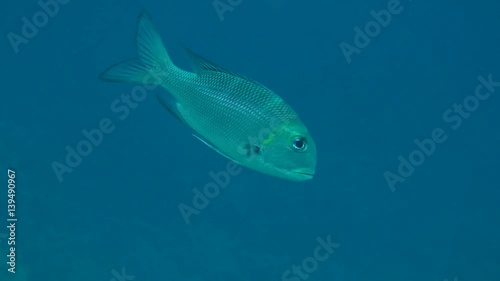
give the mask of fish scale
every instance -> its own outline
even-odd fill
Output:
[[[270,127],[269,121],[271,117],[280,118],[296,119],[294,113],[272,105],[279,101],[273,93],[259,87],[255,84],[227,74],[213,72],[199,75],[187,84],[195,85],[195,92],[189,87],[183,87],[176,91],[168,86],[173,84],[164,85],[164,87],[175,96],[177,100],[186,110],[181,110],[181,113],[195,131],[201,132],[211,143],[217,143],[215,137],[232,146],[238,145],[250,137],[257,137],[260,131]],[[214,128],[218,129],[217,134],[213,134]],[[234,129],[240,132],[234,135]],[[280,111],[285,112],[279,116]]]

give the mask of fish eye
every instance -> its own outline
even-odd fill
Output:
[[[302,152],[306,150],[307,148],[307,142],[305,138],[301,136],[297,136],[292,139],[292,149],[298,152]]]

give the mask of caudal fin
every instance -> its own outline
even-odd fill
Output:
[[[137,21],[137,27],[136,40],[138,52],[138,58],[122,62],[114,65],[110,67],[101,74],[100,78],[107,81],[116,82],[131,82],[153,84],[161,84],[162,72],[171,67],[175,67],[170,59],[161,39],[146,12],[142,12]]]

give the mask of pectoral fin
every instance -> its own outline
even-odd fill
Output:
[[[230,160],[240,165],[242,165],[241,164],[230,157],[221,152],[220,150],[213,145],[206,141],[200,137],[194,134],[192,135],[203,143],[217,152],[221,155]]]

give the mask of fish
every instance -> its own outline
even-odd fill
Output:
[[[139,16],[137,22],[136,40],[138,57],[115,64],[106,69],[99,77],[105,81],[114,82],[139,83],[159,86],[167,92],[155,94],[160,104],[177,119],[192,129],[194,136],[202,142],[223,156],[240,165],[264,174],[291,181],[302,181],[311,180],[315,174],[317,156],[316,145],[308,130],[295,111],[278,95],[263,85],[251,79],[215,64],[187,48],[184,48],[193,65],[194,72],[184,70],[176,66],[169,56],[162,40],[149,15],[143,11]]]

